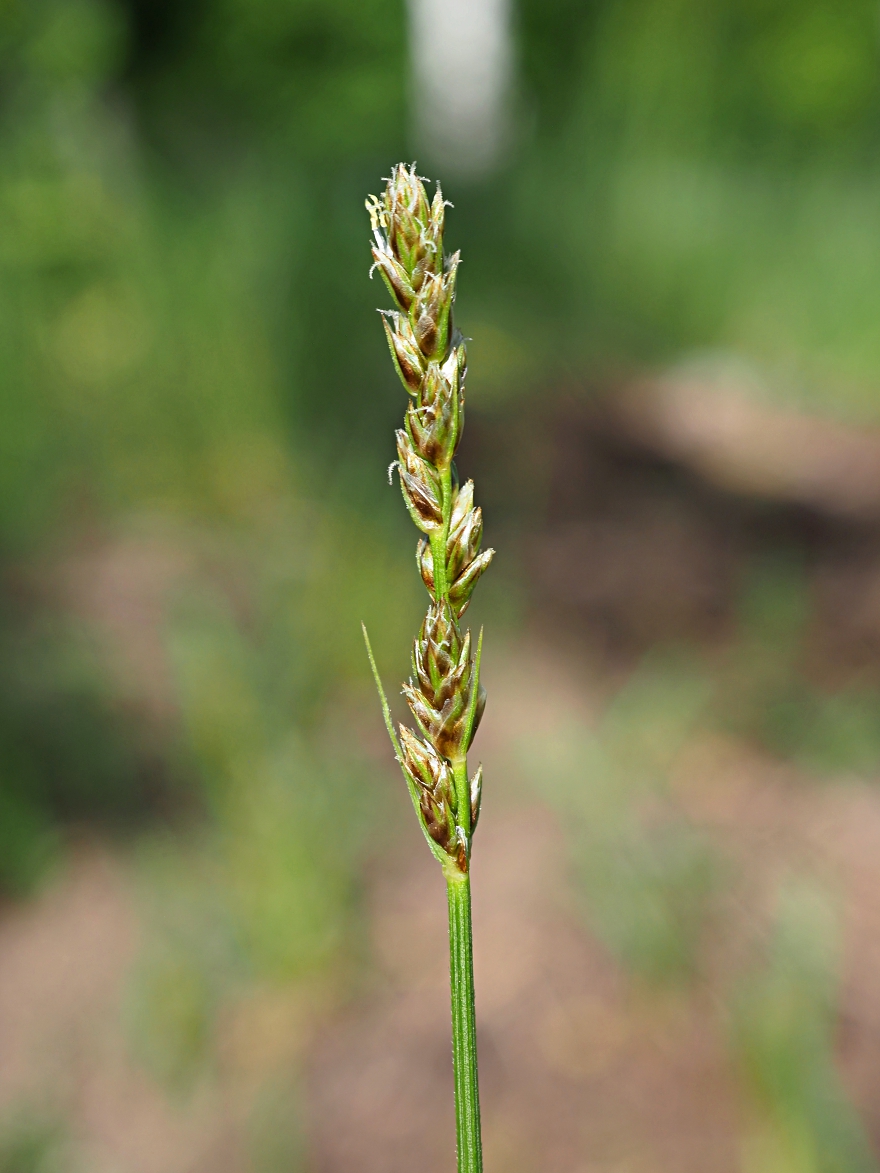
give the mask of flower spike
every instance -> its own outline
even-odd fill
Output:
[[[452,465],[464,426],[467,364],[465,340],[455,326],[453,311],[460,254],[444,255],[443,236],[446,206],[439,184],[431,201],[414,165],[397,164],[381,196],[368,198],[373,265],[386,285],[395,308],[381,311],[393,365],[409,397],[403,428],[396,431],[397,467],[405,506],[421,534],[415,560],[431,601],[412,648],[412,674],[402,687],[416,730],[401,724],[396,734],[370,652],[388,730],[426,841],[443,868],[449,893],[453,1033],[459,1173],[482,1173],[473,988],[470,893],[470,863],[473,835],[481,812],[483,769],[469,775],[467,755],[482,717],[486,695],[480,680],[482,631],[474,649],[470,632],[459,625],[477,583],[493,559],[494,550],[481,550],[484,516],[474,501],[473,481],[460,486]]]

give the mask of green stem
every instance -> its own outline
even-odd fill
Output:
[[[451,994],[458,1167],[458,1173],[483,1173],[474,999],[473,956],[470,887],[469,876],[465,874],[447,879],[449,915]]]
[[[452,764],[457,803],[457,820],[467,837],[470,838],[471,832],[470,805],[470,790],[466,758]]]
[[[450,947],[450,969],[458,1173],[483,1173],[477,1056],[470,883],[469,874],[456,871],[447,873]],[[446,574],[446,552],[452,508],[452,488],[451,469],[447,467],[441,474],[443,524],[439,533],[432,537],[436,597],[438,602],[448,598],[449,585]],[[470,838],[470,800],[467,764],[465,759],[453,763],[459,824]]]
[[[440,530],[433,533],[430,539],[434,567],[435,595],[438,602],[448,598],[448,585],[446,573],[446,549],[449,533],[452,508],[452,490],[451,469],[448,467],[441,471],[441,485],[443,524]]]

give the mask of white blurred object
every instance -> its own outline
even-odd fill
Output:
[[[413,72],[417,146],[430,160],[459,175],[475,177],[490,171],[503,152],[508,130],[507,119],[513,60],[510,0],[409,0],[410,40]]]

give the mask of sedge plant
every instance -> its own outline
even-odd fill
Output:
[[[474,482],[459,483],[453,460],[464,426],[465,343],[452,315],[459,253],[443,254],[445,204],[439,184],[431,201],[414,166],[395,165],[383,195],[366,200],[373,233],[372,256],[394,302],[394,309],[381,311],[393,363],[409,397],[403,428],[396,431],[399,479],[405,505],[421,534],[415,559],[431,600],[412,650],[412,674],[402,688],[417,729],[400,724],[396,733],[365,629],[364,634],[388,732],[427,843],[443,870],[448,893],[454,1079],[459,1173],[482,1173],[482,1159],[474,997],[470,875],[471,846],[480,811],[482,765],[470,776],[467,755],[485,707],[485,692],[479,681],[482,631],[474,650],[470,633],[459,626],[477,582],[495,551],[480,551],[483,524],[481,510],[473,505]]]

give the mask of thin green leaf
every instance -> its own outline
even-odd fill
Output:
[[[403,759],[398,738],[395,732],[386,695],[383,687],[374,656],[365,624],[362,622],[362,629],[371,669],[380,699],[385,724],[398,761],[402,764]]]

